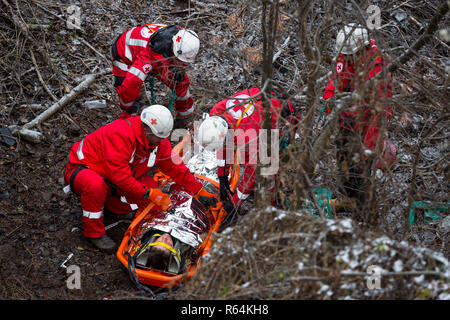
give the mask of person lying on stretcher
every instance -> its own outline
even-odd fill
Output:
[[[172,210],[165,212],[159,209],[154,211],[150,211],[147,217],[143,220],[139,230],[142,230],[140,241],[136,241],[137,245],[131,252],[136,251],[132,256],[136,268],[147,269],[155,269],[172,274],[179,274],[185,271],[190,263],[195,263],[196,259],[195,253],[197,248],[203,241],[201,236],[208,233],[212,223],[212,215],[208,214],[208,209],[188,193],[173,185],[170,192],[171,201],[174,205]]]

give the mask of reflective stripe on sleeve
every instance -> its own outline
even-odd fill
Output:
[[[146,74],[137,68],[135,67],[130,67],[128,71],[130,73],[138,77],[141,81],[145,81],[145,80],[147,76]]]
[[[153,167],[155,163],[157,150],[158,150],[158,148],[157,146],[149,156],[149,160],[147,166],[149,167]]]
[[[132,28],[126,33],[125,46],[125,56],[128,60],[132,61],[132,57],[131,52],[129,46],[130,42],[131,34],[135,29],[136,28]]]
[[[184,101],[190,98],[191,96],[190,91],[189,93],[189,89],[186,94],[187,95],[181,96],[177,96],[176,100],[180,101]]]
[[[130,107],[133,106],[134,102],[135,101],[132,101],[128,103],[123,102],[123,101],[119,96],[119,100],[120,104],[126,107]]]
[[[117,60],[116,59],[113,63],[113,65],[117,66],[117,67],[123,71],[127,71],[128,72],[129,70],[128,65],[124,63]]]
[[[135,155],[137,148],[135,148],[133,152],[130,160],[129,163],[132,163],[134,160]]]

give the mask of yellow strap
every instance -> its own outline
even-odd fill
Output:
[[[238,128],[241,121],[246,113],[249,109],[253,103],[254,102],[250,100],[246,108],[238,120],[236,125],[236,129]]]
[[[173,253],[177,257],[181,264],[181,258],[179,254],[174,248],[167,244],[162,242],[154,242],[146,245],[143,250],[148,247],[151,246],[161,245],[162,246],[166,248]]]
[[[195,197],[199,196],[199,195],[202,190],[203,189],[205,188],[201,187],[199,190],[194,196]]]

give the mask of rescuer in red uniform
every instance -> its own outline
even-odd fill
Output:
[[[216,150],[219,163],[217,170],[220,184],[220,199],[224,204],[224,208],[229,214],[237,212],[238,208],[249,196],[254,191],[259,148],[258,137],[264,124],[264,113],[260,88],[250,88],[234,94],[231,98],[222,100],[211,109],[208,116],[200,125],[198,129],[198,141],[204,147],[211,150]],[[281,96],[272,92],[271,104],[272,124],[272,129],[279,128],[289,128],[296,123],[293,105],[287,101],[282,102]],[[228,177],[230,168],[233,163],[233,158],[227,160],[227,146],[223,148],[225,138],[229,129],[234,131],[234,147],[244,152],[240,159],[240,165],[244,167],[244,172],[234,194],[231,193]],[[283,132],[279,134],[281,140],[288,137]]]
[[[148,76],[155,77],[175,92],[176,96],[174,106],[177,113],[175,123],[176,128],[186,124],[192,120],[194,113],[193,99],[189,91],[189,79],[184,69],[194,61],[200,46],[199,38],[195,32],[175,25],[148,24],[146,25],[133,27],[119,36],[111,48],[111,53],[113,61],[113,74],[115,78],[114,86],[118,94],[120,106],[122,110],[121,118],[125,118],[137,112],[141,103],[139,97],[142,85]]]
[[[69,155],[69,161],[65,170],[65,180],[70,186],[71,190],[81,197],[82,219],[84,226],[84,234],[96,247],[109,253],[116,247],[112,239],[105,234],[105,228],[103,222],[103,213],[105,208],[115,214],[126,214],[135,209],[146,207],[151,201],[162,210],[167,210],[171,208],[170,196],[162,192],[153,178],[146,174],[149,170],[155,167],[172,178],[176,183],[180,185],[188,192],[196,196],[200,202],[206,206],[214,205],[215,199],[213,195],[204,190],[201,183],[195,179],[188,169],[177,156],[172,154],[172,149],[168,137],[173,127],[173,118],[170,112],[166,107],[159,105],[153,105],[144,109],[140,115],[117,120],[100,128],[87,136],[81,141],[74,144]]]
[[[337,161],[340,172],[339,176],[343,187],[341,191],[353,203],[352,208],[364,201],[370,169],[381,128],[392,118],[393,111],[387,100],[391,95],[391,86],[387,75],[380,78],[373,86],[368,87],[369,80],[373,79],[385,69],[387,65],[378,49],[374,39],[370,39],[367,29],[352,23],[345,26],[338,34],[336,40],[336,48],[338,55],[335,66],[336,80],[332,74],[326,88],[322,99],[328,114],[333,109],[336,91],[343,93],[356,91],[361,97],[357,104],[347,107],[341,115],[339,131],[336,137],[337,155]],[[393,144],[388,140],[384,138],[385,132],[381,132],[381,155],[378,160],[376,166],[382,169],[389,167],[395,161],[396,150]]]

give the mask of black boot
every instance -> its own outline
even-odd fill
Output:
[[[88,238],[91,243],[96,247],[103,252],[110,254],[115,252],[116,247],[116,243],[107,235],[106,234],[99,238]]]

